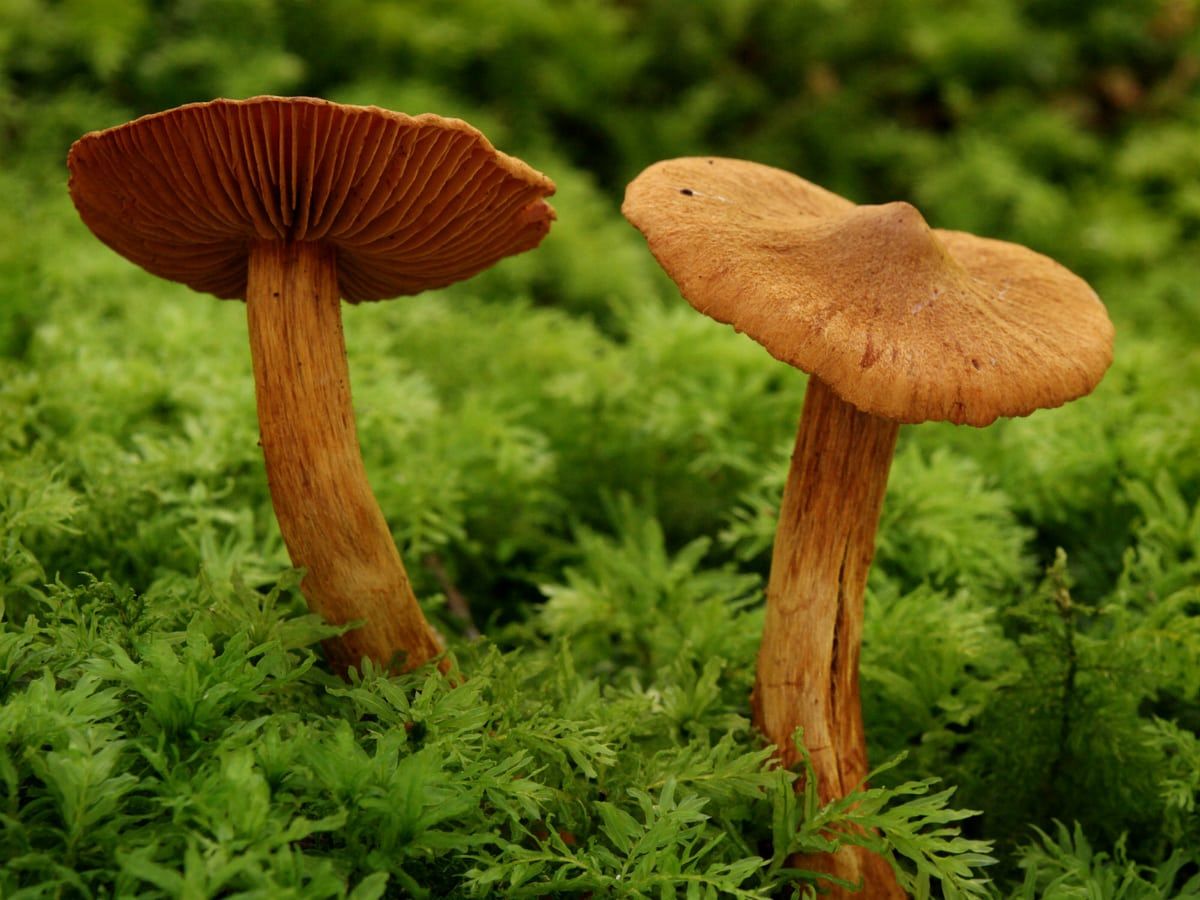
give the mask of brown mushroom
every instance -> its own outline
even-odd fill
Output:
[[[768,583],[766,619],[753,698],[754,720],[789,767],[799,760],[791,736],[801,726],[822,802],[844,796],[864,782],[868,769],[858,687],[858,665],[865,584],[899,424],[938,420],[984,427],[1000,416],[1022,416],[1090,393],[1111,362],[1113,330],[1102,303],[1086,283],[1049,258],[1017,245],[931,228],[907,202],[861,207],[785,171],[736,159],[688,158],[655,163],[629,184],[622,212],[646,237],[652,252],[694,308],[753,337],[777,358],[811,374],[782,504]],[[845,847],[830,859],[806,862],[852,882],[864,881],[870,898],[903,896],[886,861]]]
[[[364,656],[383,666],[416,667],[442,652],[441,643],[423,616],[381,510],[366,479],[356,431],[342,328],[340,297],[352,303],[412,294],[470,277],[503,257],[534,248],[548,231],[555,214],[543,199],[554,192],[554,183],[522,162],[496,151],[480,133],[462,121],[427,114],[413,117],[372,107],[345,106],[311,98],[258,97],[187,105],[80,138],[69,151],[70,193],[84,222],[104,243],[152,273],[216,296],[246,300],[262,444],[274,510],[292,562],[307,571],[301,586],[311,608],[335,625],[363,619],[364,624],[325,644],[330,663],[339,672],[360,664]]]

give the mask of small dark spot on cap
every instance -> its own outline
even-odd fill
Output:
[[[976,370],[981,370],[982,366],[980,362],[977,358],[972,358],[971,363]]]
[[[694,194],[693,190],[688,188],[683,188],[685,189],[680,189],[680,193],[686,196],[693,196]]]
[[[865,349],[861,358],[859,364],[862,369],[867,369],[874,365],[880,354],[878,350],[874,347],[872,337],[868,335]]]

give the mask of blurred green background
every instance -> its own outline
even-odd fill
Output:
[[[689,154],[730,154],[790,169],[862,203],[909,198],[937,225],[1026,242],[1093,279],[1123,321],[1166,333],[1195,326],[1196,232],[1200,208],[1197,141],[1198,13],[1192,0],[999,0],[829,0],[777,3],[736,0],[680,3],[516,0],[512,2],[300,2],[296,0],[195,0],[165,4],[138,0],[5,0],[0,9],[0,149],[7,167],[22,159],[58,161],[78,134],[185,102],[260,94],[302,94],[468,118],[507,151],[524,156],[570,184],[581,180],[611,207],[629,178],[656,159]],[[540,292],[577,296],[547,272]]]
[[[1032,896],[1173,897],[1200,859],[1200,280],[1200,4],[1194,0],[607,0],[404,2],[264,0],[0,0],[0,610],[0,697],[33,705],[41,670],[69,683],[87,671],[141,698],[101,717],[117,730],[107,776],[149,778],[131,747],[162,740],[146,685],[113,675],[113,651],[157,634],[177,649],[187,628],[280,640],[294,661],[317,633],[299,625],[300,599],[258,610],[288,565],[271,513],[256,437],[243,310],[155,280],[102,247],[77,220],[66,192],[65,153],[80,134],[189,101],[290,93],[461,117],[556,180],[558,220],[542,247],[441,293],[345,310],[359,428],[371,480],[422,597],[455,642],[466,630],[443,606],[447,589],[463,590],[484,633],[532,671],[568,646],[572,667],[538,703],[604,738],[570,750],[604,773],[619,746],[625,780],[558,782],[557,820],[603,844],[593,805],[651,777],[638,765],[724,735],[749,754],[755,742],[744,718],[776,507],[803,392],[803,378],[684,304],[618,210],[625,183],[657,159],[698,153],[736,156],[786,168],[863,204],[910,199],[933,225],[1021,242],[1059,260],[1095,285],[1117,326],[1116,363],[1093,397],[982,431],[936,425],[904,430],[890,484],[868,600],[862,686],[874,761],[909,753],[880,783],[936,776],[959,790],[954,803],[983,811],[967,832],[997,842],[1001,883]],[[0,723],[2,852],[43,853],[21,871],[52,871],[60,856],[91,886],[154,881],[138,860],[168,864],[195,835],[185,816],[170,827],[121,799],[84,841],[39,830],[65,801],[33,750],[76,747],[65,731],[20,732],[16,713]],[[514,877],[510,845],[485,862],[412,839],[418,869],[457,886],[475,864],[473,890]],[[250,688],[210,721],[213,748],[260,712]],[[715,793],[728,834],[752,832],[763,811]],[[578,702],[618,686],[645,729]],[[267,805],[317,816],[330,789],[313,763],[311,793]],[[331,844],[340,874],[368,872],[368,837],[352,851]],[[178,757],[199,774],[218,758],[196,744]],[[126,623],[125,591],[146,605],[143,626]],[[40,875],[14,875],[0,889],[35,886]],[[154,839],[132,839],[129,822],[148,823]]]

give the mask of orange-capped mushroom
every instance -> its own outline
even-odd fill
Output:
[[[544,198],[555,192],[553,182],[524,163],[495,150],[483,135],[464,122],[432,115],[409,116],[373,107],[346,106],[312,98],[262,97],[191,104],[81,137],[69,151],[70,193],[82,219],[105,244],[152,273],[222,298],[246,299],[264,459],[276,516],[293,564],[307,570],[301,587],[312,609],[334,625],[362,619],[364,624],[325,644],[332,667],[342,672],[368,658],[381,665],[413,668],[441,653],[441,643],[424,618],[363,468],[352,406],[340,304],[413,294],[470,277],[504,257],[534,248],[547,233],[555,214]]]
[[[1021,416],[1083,396],[1095,387],[1112,360],[1113,328],[1098,297],[1085,282],[1052,260],[1022,246],[929,227],[916,209],[905,202],[861,207],[788,172],[743,160],[683,157],[646,168],[628,187],[622,212],[646,237],[650,250],[696,310],[747,334],[777,358],[811,374],[779,518],[767,592],[766,618],[752,703],[755,722],[789,767],[799,760],[791,736],[801,726],[822,802],[844,796],[864,782],[869,768],[857,686],[865,584],[874,551],[874,539],[899,425],[934,420],[984,426],[1003,416]],[[889,898],[905,896],[884,859],[847,846],[829,858],[804,864],[866,887],[859,896]],[[830,897],[852,896],[835,888]]]

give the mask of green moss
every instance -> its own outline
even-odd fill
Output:
[[[1195,3],[936,2],[932,0],[652,3],[312,4],[286,1],[107,4],[0,0],[0,571],[0,895],[16,897],[789,896],[788,853],[858,839],[891,854],[916,897],[1197,897],[1200,700],[1200,266]],[[1025,242],[1087,276],[1118,323],[1116,363],[1092,398],[981,430],[932,425],[904,429],[892,473],[868,593],[861,685],[875,775],[871,789],[824,808],[774,768],[746,718],[770,544],[805,379],[683,303],[618,210],[623,182],[660,157],[717,152],[782,165],[864,203],[913,198],[934,224]],[[334,631],[308,615],[273,519],[258,446],[243,308],[158,282],[98,244],[70,208],[62,161],[78,134],[180,101],[288,91],[465,116],[557,179],[559,220],[542,248],[437,294],[346,309],[346,334],[367,472],[422,598],[469,678],[456,689],[431,672],[339,682],[325,670],[318,643]],[[462,593],[484,637],[477,642],[444,599]]]

